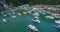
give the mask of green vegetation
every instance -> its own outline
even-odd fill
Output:
[[[11,3],[15,6],[26,4],[37,5],[35,4],[39,5],[38,4],[50,5],[60,5],[60,0],[6,0],[7,5],[8,4],[12,4]]]

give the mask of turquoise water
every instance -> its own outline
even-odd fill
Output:
[[[39,29],[40,32],[60,32],[58,30],[52,27],[52,25],[56,25],[55,21],[54,23],[55,19],[52,19],[54,20],[44,18],[44,16],[48,15],[50,14],[42,15],[44,14],[40,14],[40,17],[39,15],[41,23],[39,24],[32,22],[33,16],[29,14],[27,15],[25,15],[19,16],[15,14],[17,17],[16,19],[11,18],[11,14],[9,17],[9,15],[6,17],[2,17],[4,16],[0,14],[0,32],[32,32],[32,31],[27,29],[27,27],[30,23],[31,24],[35,26]],[[6,18],[8,21],[8,23],[6,24],[1,23],[1,22],[3,18]]]

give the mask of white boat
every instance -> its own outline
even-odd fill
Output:
[[[34,10],[38,8],[33,7],[33,11]]]
[[[60,14],[52,13],[52,17],[53,16],[59,15]]]
[[[40,20],[36,19],[32,21],[35,21],[33,22],[40,23]]]
[[[7,13],[10,15],[11,15],[11,13]]]
[[[21,16],[23,14],[20,13],[16,13]]]
[[[51,19],[55,19],[54,18],[53,16],[45,16],[45,18]]]
[[[34,31],[38,31],[38,29],[34,26],[30,24],[29,23],[28,28]]]
[[[7,20],[5,19],[1,20],[4,22],[2,23],[7,23]]]
[[[39,9],[36,8],[31,9],[34,10],[34,11]]]
[[[27,12],[23,12],[23,14],[27,14]]]
[[[42,13],[42,11],[38,11],[41,13]]]
[[[43,15],[46,15],[44,14],[46,13],[42,12]]]
[[[38,18],[40,17],[36,16],[33,18],[40,19]]]
[[[15,14],[15,11],[12,11],[12,14]]]
[[[35,16],[39,16],[39,14],[40,13],[36,12],[32,15]]]
[[[60,24],[60,20],[55,20],[55,23]]]
[[[5,17],[8,15],[4,14],[4,18]]]
[[[45,13],[52,14],[51,12],[47,12]]]
[[[12,18],[16,18],[17,17],[13,15]]]
[[[55,16],[55,18],[60,18],[60,16]]]
[[[53,14],[55,13],[51,14],[56,17],[54,18],[60,18],[60,14]]]
[[[57,14],[56,16],[55,14],[55,18],[60,18],[60,14]]]
[[[30,15],[32,11],[28,11],[28,12]]]

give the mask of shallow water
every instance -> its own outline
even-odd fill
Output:
[[[52,27],[52,25],[56,25],[57,24],[53,21],[56,19],[52,19],[54,20],[44,18],[44,16],[48,15],[49,14],[44,15],[40,14],[40,17],[39,15],[41,23],[39,24],[32,22],[33,16],[31,15],[25,15],[19,16],[15,14],[17,17],[16,19],[12,19],[11,16],[11,15],[6,17],[2,17],[4,16],[0,14],[0,32],[32,32],[32,31],[27,29],[27,27],[30,23],[31,24],[35,26],[39,29],[40,32],[60,32],[58,30]],[[7,19],[8,21],[8,23],[6,24],[2,24],[1,22],[3,18]]]

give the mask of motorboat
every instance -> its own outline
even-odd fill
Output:
[[[21,16],[23,14],[20,13],[16,13]]]
[[[33,22],[40,23],[40,20],[36,19],[34,19]]]
[[[2,19],[2,22],[6,24],[7,22],[7,20],[6,19]]]
[[[16,18],[17,17],[13,15],[12,18]]]
[[[38,29],[34,26],[30,24],[29,23],[28,28],[34,31],[38,31]]]
[[[36,12],[32,15],[35,16],[39,16],[39,14],[40,13]]]
[[[53,16],[45,16],[45,18],[51,19],[55,19],[54,18]]]

